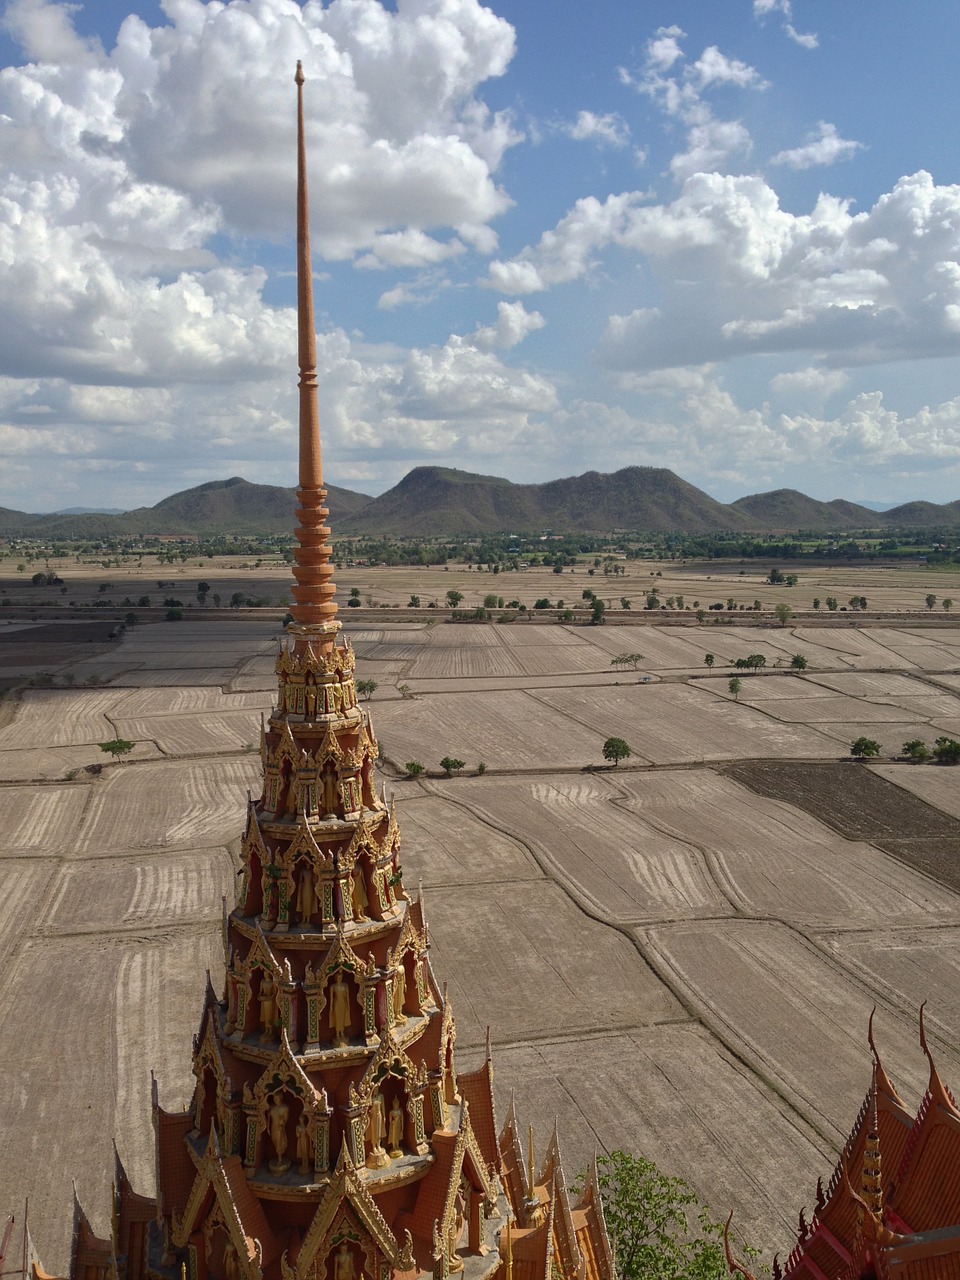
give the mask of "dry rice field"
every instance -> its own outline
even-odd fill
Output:
[[[915,1011],[927,999],[928,1034],[947,1082],[960,1086],[960,770],[896,762],[903,740],[960,734],[960,630],[945,617],[899,626],[789,627],[477,625],[347,619],[361,676],[378,684],[368,705],[382,747],[381,776],[397,799],[407,891],[423,893],[436,970],[454,1005],[461,1064],[473,1065],[490,1026],[501,1108],[513,1091],[542,1148],[559,1118],[566,1173],[572,1178],[598,1147],[631,1149],[688,1178],[719,1216],[734,1208],[740,1231],[766,1251],[790,1249],[797,1212],[830,1169],[870,1079],[866,1026],[871,1007],[884,1064],[905,1098],[918,1103],[926,1079]],[[275,623],[237,618],[135,627],[118,642],[43,642],[42,628],[17,627],[6,674],[54,671],[57,687],[24,689],[0,702],[0,1095],[0,1211],[18,1210],[29,1194],[32,1233],[48,1268],[65,1266],[73,1180],[95,1227],[105,1229],[114,1140],[138,1188],[151,1191],[150,1069],[168,1108],[185,1103],[206,969],[219,981],[221,896],[232,894],[248,789],[259,788],[259,717],[272,704]],[[867,594],[908,609],[925,585],[880,577]],[[720,572],[696,591],[761,596],[757,580]],[[873,765],[849,761],[849,742],[861,733],[881,741],[885,756]],[[731,692],[732,661],[763,652],[767,666]],[[602,743],[621,735],[633,753],[618,769],[603,763]],[[98,743],[120,735],[136,745],[120,764],[104,756]],[[661,590],[695,590],[678,566],[666,572]],[[438,767],[445,753],[467,762],[453,778]],[[610,665],[620,653],[642,653],[635,670]],[[434,570],[437,593],[460,579]],[[405,776],[408,760],[427,766],[420,780]]]

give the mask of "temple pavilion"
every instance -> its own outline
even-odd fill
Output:
[[[775,1258],[772,1273],[775,1280],[960,1280],[960,1109],[940,1076],[925,1037],[920,1009],[920,1042],[929,1063],[929,1081],[916,1116],[907,1109],[882,1066],[872,1035],[872,1014],[868,1038],[873,1057],[872,1081],[827,1188],[818,1181],[814,1211],[810,1223],[801,1210],[796,1243],[783,1270]],[[748,1273],[727,1253],[731,1271],[752,1280]]]
[[[357,705],[353,649],[340,635],[321,461],[303,118],[303,73],[298,63],[298,223],[299,475],[292,616],[277,658],[277,703],[261,729],[262,793],[247,808],[237,903],[224,919],[225,981],[220,991],[208,985],[193,1049],[194,1094],[185,1111],[166,1111],[153,1084],[157,1198],[136,1194],[118,1161],[110,1238],[98,1238],[77,1204],[70,1280],[395,1280],[463,1274],[466,1280],[611,1280],[612,1260],[594,1174],[575,1203],[565,1183],[555,1134],[538,1169],[511,1106],[501,1129],[495,1116],[491,1053],[475,1071],[457,1071],[454,1012],[431,967],[424,909],[404,888],[397,815],[373,777],[378,748],[371,717]],[[34,1280],[48,1279],[34,1263]]]

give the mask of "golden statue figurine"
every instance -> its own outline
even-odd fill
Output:
[[[317,692],[315,681],[311,673],[306,676],[305,697],[305,714],[308,719],[314,719],[316,714]]]
[[[240,1280],[241,1273],[240,1269],[239,1258],[236,1248],[232,1241],[228,1239],[224,1248],[223,1260],[224,1280]]]
[[[354,867],[350,880],[351,902],[353,917],[356,921],[365,921],[370,920],[366,910],[369,906],[369,900],[366,889],[364,873],[358,861]]]
[[[404,1114],[398,1097],[394,1102],[389,1114],[388,1139],[388,1154],[393,1159],[398,1159],[404,1154],[402,1148],[404,1121]]]
[[[393,988],[393,1001],[394,1021],[399,1024],[407,1022],[407,1016],[404,1008],[406,996],[406,981],[404,965],[402,959],[394,973]]]
[[[358,1277],[356,1270],[353,1255],[346,1240],[342,1241],[334,1259],[333,1280],[364,1280],[362,1270]]]
[[[285,1155],[288,1146],[287,1127],[289,1108],[280,1093],[269,1095],[268,1120],[268,1128],[270,1140],[276,1156],[269,1163],[270,1171],[277,1174],[285,1172],[290,1166],[291,1162]]]
[[[335,815],[337,791],[335,769],[331,768],[324,768],[322,775],[323,799],[323,816]]]
[[[329,989],[330,1010],[329,1015],[329,1026],[334,1031],[333,1047],[344,1047],[347,1043],[346,1031],[350,1018],[350,991],[348,983],[344,978],[342,970],[337,970]]]
[[[258,996],[260,1011],[260,1020],[262,1029],[260,1037],[261,1042],[270,1041],[278,1021],[278,1006],[277,1001],[278,989],[272,974],[269,969],[264,971],[261,981]]]
[[[315,876],[313,866],[308,863],[303,868],[297,893],[296,908],[299,914],[301,924],[308,924],[317,909],[317,901],[315,889]]]
[[[309,1122],[306,1111],[302,1111],[296,1127],[296,1153],[298,1161],[298,1171],[303,1177],[311,1173],[310,1159]]]
[[[383,1141],[386,1130],[386,1122],[384,1102],[382,1094],[377,1090],[372,1096],[367,1126],[367,1137],[370,1145],[370,1149],[366,1161],[366,1167],[373,1169],[384,1168],[389,1162],[389,1158],[383,1147]]]

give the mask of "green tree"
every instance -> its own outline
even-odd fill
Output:
[[[930,593],[925,596],[925,602],[928,610],[932,610],[938,600],[935,594]]]
[[[135,745],[134,742],[120,738],[99,743],[100,750],[111,755],[117,760],[131,751]]]
[[[850,748],[850,754],[856,758],[862,759],[868,757],[874,757],[879,756],[881,752],[881,748],[879,743],[862,735],[852,742]]]
[[[620,737],[610,737],[603,743],[602,754],[604,759],[618,766],[621,760],[629,758],[632,754],[631,747]]]
[[[825,602],[829,612],[837,611],[838,607],[838,600],[834,597],[827,597]]]
[[[767,579],[768,582],[773,585],[780,585],[784,583],[785,579],[782,572],[779,568],[773,567],[769,572]]]
[[[463,598],[463,594],[454,588],[451,588],[446,593],[446,597],[448,604],[451,608],[455,608],[459,605]]]
[[[615,1250],[617,1280],[727,1280],[728,1273],[722,1244],[723,1230],[683,1179],[667,1176],[648,1160],[616,1150],[597,1160],[598,1181],[606,1221]]]
[[[592,601],[591,608],[591,622],[595,625],[599,625],[603,623],[605,608],[605,604],[602,599],[596,598]]]
[[[738,700],[739,693],[742,688],[742,680],[738,677],[733,677],[728,682],[728,691],[733,694],[735,700]]]
[[[791,657],[790,665],[791,669],[802,671],[806,669],[808,665],[808,662],[805,656],[801,654],[796,654]]]
[[[496,594],[488,594],[484,597],[483,606],[486,609],[493,609],[498,607],[498,598]]]
[[[630,611],[632,607],[632,603],[630,599],[624,596],[620,598],[621,607],[625,610]]]
[[[952,607],[953,603],[953,599],[948,597],[942,600],[942,606],[945,611],[949,611]]]
[[[704,657],[704,663],[710,670],[714,667],[716,659],[714,654],[707,652]]]
[[[411,595],[408,603],[408,607],[415,608],[420,608],[420,599],[419,595]]]
[[[937,762],[941,764],[955,765],[960,764],[960,741],[945,736],[937,738],[932,753]]]
[[[775,607],[775,614],[781,626],[785,626],[793,615],[793,611],[790,605],[786,603],[778,603]]]
[[[409,777],[417,778],[425,772],[425,767],[421,762],[415,761],[410,761],[403,765]]]
[[[455,772],[460,770],[465,767],[465,761],[449,756],[446,756],[440,761],[440,765],[448,778]]]
[[[916,739],[907,741],[902,744],[901,752],[904,757],[913,763],[922,763],[930,758],[930,752],[923,740]]]
[[[819,611],[821,607],[821,601],[819,597],[815,597],[812,602],[813,609]]]
[[[396,687],[398,692],[403,699],[409,699],[414,697],[411,687],[407,684],[401,684]]]
[[[378,683],[374,680],[370,679],[363,679],[356,682],[356,689],[357,693],[369,700],[378,687]]]
[[[695,616],[698,624],[702,624],[705,620],[706,615],[706,611],[699,607],[696,611]]]

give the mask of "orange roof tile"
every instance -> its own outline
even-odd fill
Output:
[[[191,1114],[168,1113],[158,1106],[156,1112],[158,1175],[158,1194],[164,1214],[169,1215],[174,1208],[181,1212],[185,1206],[196,1177],[196,1169],[185,1144],[185,1138],[192,1128],[193,1120]]]
[[[492,1065],[487,1059],[477,1071],[459,1073],[458,1086],[469,1107],[470,1120],[487,1168],[493,1167],[499,1170],[500,1158],[492,1085]]]
[[[441,1221],[452,1176],[459,1177],[459,1170],[453,1171],[453,1162],[458,1135],[438,1132],[433,1135],[432,1144],[435,1156],[435,1163],[420,1184],[418,1196],[413,1212],[411,1231],[413,1235],[432,1242],[433,1236],[433,1223]]]

